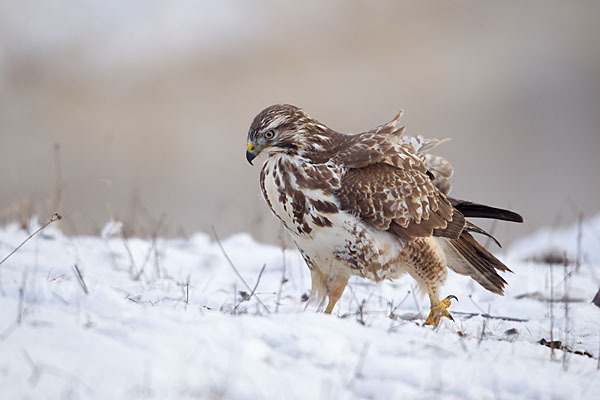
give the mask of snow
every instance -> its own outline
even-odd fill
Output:
[[[597,368],[600,337],[600,309],[589,303],[600,286],[597,238],[588,232],[600,231],[600,216],[585,222],[581,243],[584,262],[576,272],[575,266],[549,265],[527,260],[560,244],[575,259],[577,225],[548,235],[544,231],[523,240],[507,251],[504,260],[516,273],[505,275],[509,283],[504,297],[493,295],[466,278],[451,273],[442,294],[455,294],[461,300],[450,307],[456,322],[444,320],[437,329],[421,326],[429,304],[425,297],[413,291],[414,283],[409,276],[381,284],[353,278],[332,316],[314,312],[312,305],[305,312],[302,296],[310,290],[310,275],[297,251],[258,243],[245,233],[222,240],[223,249],[251,289],[256,284],[261,268],[265,267],[254,296],[245,301],[240,291],[249,293],[215,241],[203,232],[181,239],[123,239],[118,222],[107,225],[101,237],[67,237],[51,225],[0,266],[0,392],[2,398],[164,399],[211,398],[238,399],[341,399],[440,398],[449,399],[594,398],[600,390],[600,372]],[[0,228],[0,257],[4,257],[29,235],[13,223]],[[548,340],[552,338],[594,357],[564,352],[538,344],[541,338]],[[79,269],[89,293],[85,293],[73,265]],[[563,299],[566,286],[568,300],[568,317]],[[285,261],[285,283],[280,285]],[[275,307],[281,285],[281,302]]]

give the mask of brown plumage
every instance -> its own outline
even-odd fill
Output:
[[[442,141],[402,135],[405,127],[399,125],[400,113],[390,122],[365,133],[350,135],[338,133],[310,117],[299,108],[289,105],[275,105],[264,110],[255,117],[248,134],[247,158],[250,163],[262,152],[269,154],[261,171],[260,182],[263,195],[269,207],[288,230],[310,269],[313,284],[310,300],[316,299],[321,303],[329,296],[326,312],[331,312],[342,293],[350,276],[357,275],[377,281],[394,278],[407,271],[430,296],[432,310],[426,322],[436,326],[442,316],[451,317],[446,309],[450,300],[439,301],[439,289],[445,279],[448,267],[461,274],[467,275],[492,292],[502,294],[506,282],[496,271],[510,271],[505,265],[487,251],[471,236],[470,232],[492,236],[464,218],[472,217],[491,218],[522,223],[522,217],[514,212],[448,197],[452,167],[444,158],[428,153]]]

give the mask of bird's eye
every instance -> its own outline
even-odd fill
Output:
[[[270,130],[268,131],[264,134],[264,137],[267,139],[272,139],[274,136],[274,131],[272,130]]]

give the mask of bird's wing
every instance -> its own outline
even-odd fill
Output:
[[[409,241],[419,237],[427,237],[432,235],[458,238],[464,227],[465,221],[459,211],[455,210],[443,194],[436,188],[421,161],[416,158],[416,162],[409,157],[402,162],[397,162],[395,166],[388,162],[378,162],[358,168],[347,168],[342,178],[340,187],[336,192],[341,208],[360,218],[377,229],[388,230],[403,239]]]
[[[348,136],[346,147],[336,156],[334,161],[340,162],[349,167],[357,168],[379,162],[387,162],[395,166],[398,160],[394,160],[394,156],[398,156],[397,149],[402,148],[412,155],[410,162],[420,160],[425,169],[429,172],[434,185],[446,196],[451,190],[451,184],[449,180],[454,171],[453,166],[443,157],[431,154],[430,151],[450,139],[425,138],[419,135],[415,136],[405,135],[405,127],[399,122],[403,113],[401,109],[391,121],[362,134]]]

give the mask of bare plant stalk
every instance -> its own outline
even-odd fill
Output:
[[[135,280],[139,280],[144,272],[146,266],[149,262],[153,254],[156,256],[155,261],[158,262],[158,256],[157,241],[159,232],[162,227],[165,217],[164,213],[160,218],[158,223],[152,232],[151,235],[150,247],[149,247],[144,260],[139,270],[133,278]],[[155,270],[159,272],[159,269],[155,264]],[[161,276],[157,275],[157,279]]]
[[[259,284],[266,266],[266,264],[264,264],[261,269],[255,285],[251,292],[242,299],[242,301],[235,306],[236,309],[243,301],[247,301],[251,299],[253,295],[254,296],[255,296],[255,292]]]
[[[348,388],[352,388],[354,386],[355,382],[361,379],[362,377],[362,371],[366,358],[368,351],[370,346],[369,343],[365,343],[362,349],[353,375],[352,378],[348,384]]]
[[[420,306],[415,294],[416,286],[416,285],[412,286],[410,291],[416,307],[419,317],[421,318],[423,317]]]
[[[58,210],[61,201],[62,195],[62,174],[60,158],[60,146],[57,142],[54,145],[55,169],[56,169],[55,186],[55,191],[53,200],[51,206],[51,211]]]
[[[134,280],[138,280],[141,276],[136,273],[137,269],[133,255],[128,244],[127,236],[125,234],[122,225],[118,232],[118,233],[127,252],[131,263],[130,268],[130,275]],[[116,225],[116,220],[112,211],[112,208],[107,201],[107,208],[111,219]]]
[[[74,264],[73,269],[77,278],[78,278],[78,282],[79,282],[83,290],[86,295],[89,295],[89,291],[87,286],[83,278],[83,276],[77,264]]]
[[[581,256],[582,248],[582,240],[583,232],[582,234],[583,217],[583,213],[579,213],[578,218],[578,224],[577,243],[576,258],[577,256],[576,262],[576,266],[575,271],[578,273],[582,262]],[[566,260],[566,255],[565,258]]]
[[[285,276],[286,272],[286,266],[285,243],[285,234],[283,224],[281,224],[281,240],[282,262],[282,274],[278,291],[277,296],[276,302],[275,313],[278,313],[280,302],[283,286],[286,280]]]
[[[484,317],[488,319],[508,321],[517,322],[528,322],[529,320],[527,319],[511,317],[491,315],[484,312],[480,313],[453,311],[453,314],[455,314],[463,316],[467,319],[476,316],[480,316]]]
[[[19,301],[18,305],[17,314],[16,324],[19,325],[21,324],[23,315],[24,307],[24,300],[26,288],[28,270],[26,268],[23,273],[22,284],[20,289],[19,290]]]
[[[0,262],[0,266],[3,263],[10,257],[15,253],[28,241],[37,234],[44,229],[49,225],[54,222],[62,219],[62,216],[55,212],[47,222],[34,232],[30,235]]]
[[[479,347],[484,338],[487,326],[489,322],[490,308],[489,304],[488,306],[488,311],[485,315],[485,317],[483,321],[482,322],[482,327],[480,336],[478,342],[477,346]]]
[[[189,305],[189,292],[190,280],[190,276],[189,274],[187,279],[186,286],[186,298],[185,303]]]
[[[236,315],[237,307],[237,281],[234,281],[233,292],[233,302],[234,306],[232,310],[232,314],[235,315]]]
[[[564,327],[564,344],[565,348],[568,347],[568,340],[569,318],[569,292],[568,279],[569,275],[567,270],[568,268],[568,261],[567,254],[565,251],[564,256],[564,280],[563,278],[564,286],[564,297],[563,295],[564,303],[565,320]],[[563,357],[562,362],[563,370],[567,370],[567,351],[563,351]]]
[[[550,297],[549,301],[550,311],[550,342],[554,344],[553,333],[554,322],[553,307],[554,297],[553,288],[554,288],[553,281],[553,264],[549,262],[550,272]],[[552,345],[550,346],[551,350],[551,361],[555,360],[554,353],[554,346]]]
[[[214,227],[215,226],[210,226],[215,240],[227,261],[243,284],[245,285],[250,292],[254,291],[252,289],[244,279],[229,257],[221,243]],[[270,312],[269,308],[261,301],[259,297],[255,295],[255,297],[259,303],[263,306],[267,313],[271,313]]]

